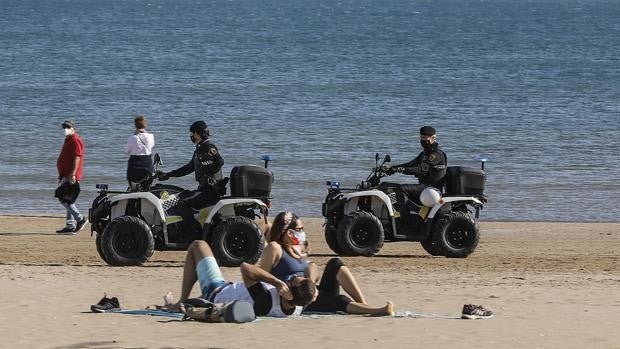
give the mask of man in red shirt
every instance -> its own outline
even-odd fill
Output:
[[[55,232],[59,234],[67,234],[74,235],[83,228],[87,222],[87,218],[80,213],[75,204],[80,191],[79,182],[82,177],[84,150],[84,145],[76,130],[74,121],[69,120],[65,120],[62,124],[65,136],[65,140],[61,151],[57,161],[58,179],[58,185],[55,195],[66,209],[66,226]]]

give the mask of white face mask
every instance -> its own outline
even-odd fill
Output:
[[[65,128],[63,129],[64,131],[64,136],[66,137],[73,134],[73,129],[69,128]]]
[[[298,244],[303,244],[306,240],[307,239],[306,234],[304,231],[294,231],[294,235],[298,242]]]

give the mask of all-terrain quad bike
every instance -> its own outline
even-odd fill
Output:
[[[214,205],[193,210],[194,216],[200,225],[184,223],[179,202],[188,192],[179,186],[160,184],[151,185],[156,175],[147,176],[131,192],[109,191],[107,184],[97,184],[99,191],[89,211],[89,220],[91,224],[91,234],[96,232],[96,245],[98,254],[107,264],[115,266],[129,266],[142,265],[151,257],[155,250],[186,250],[192,241],[200,239],[208,242],[220,266],[239,266],[242,262],[255,263],[262,253],[264,246],[264,237],[255,220],[263,218],[267,222],[268,209],[273,175],[266,167],[270,157],[264,157],[265,167],[250,165],[234,167],[229,178],[225,178],[221,187],[225,193],[227,183],[230,179],[231,196],[223,196]],[[162,165],[159,157],[155,155],[155,167]]]
[[[372,256],[379,252],[385,241],[419,241],[424,249],[431,255],[458,258],[465,258],[474,251],[479,241],[479,226],[477,220],[486,198],[483,193],[485,180],[484,159],[482,169],[455,166],[447,168],[443,188],[426,187],[416,198],[407,192],[407,185],[393,183],[381,182],[381,178],[388,176],[386,163],[392,161],[388,154],[379,165],[380,156],[376,154],[375,159],[376,165],[366,180],[354,188],[340,188],[339,182],[327,181],[328,193],[322,208],[322,213],[325,218],[325,239],[330,248],[337,254],[355,256]]]

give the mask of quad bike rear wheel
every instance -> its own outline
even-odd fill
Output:
[[[465,212],[456,211],[440,217],[438,221],[434,223],[432,230],[432,240],[438,247],[441,255],[451,258],[464,258],[473,253],[479,241],[479,228],[476,222]]]
[[[342,249],[338,243],[337,235],[338,233],[337,229],[332,225],[330,224],[326,224],[325,229],[325,239],[328,246],[333,252],[339,255],[343,255],[344,254],[344,250]]]
[[[150,227],[142,219],[132,216],[120,216],[111,221],[106,227],[101,237],[101,251],[103,255],[102,259],[107,263],[114,266],[136,266],[143,265],[152,255],[154,251],[154,239]]]
[[[382,225],[378,218],[373,214],[365,211],[357,211],[345,217],[339,225],[337,236],[338,244],[346,255],[355,256],[372,256],[379,252],[383,245],[384,241],[384,230]]]
[[[103,252],[102,245],[102,241],[101,237],[102,235],[98,233],[96,233],[96,249],[101,259],[107,264],[111,264],[107,259],[107,258]]]
[[[210,246],[217,261],[220,266],[231,267],[236,267],[245,262],[253,264],[259,260],[264,248],[264,236],[256,223],[248,218],[241,216],[236,216],[224,220],[217,225],[210,239]]]

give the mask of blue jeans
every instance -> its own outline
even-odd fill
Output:
[[[83,217],[80,213],[75,204],[69,204],[65,202],[61,202],[61,204],[65,207],[67,211],[66,216],[66,226],[69,227],[75,228],[76,226],[76,222],[81,220],[84,218]]]

